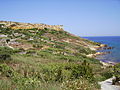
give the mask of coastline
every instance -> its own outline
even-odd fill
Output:
[[[91,37],[87,36],[89,37],[84,37],[84,38],[92,41],[97,42],[99,43],[98,46],[96,44],[96,48],[100,49],[99,48],[99,46],[100,44],[104,44],[108,45],[106,49],[106,47],[104,48],[102,49],[104,50],[94,50],[97,52],[109,52],[104,55],[99,55],[96,57],[95,58],[102,61],[102,62],[109,63],[113,65],[119,63],[120,63],[120,36],[95,36]]]
[[[91,49],[95,48],[93,49],[97,52],[93,54],[91,54],[85,55],[88,57],[98,59],[100,62],[104,67],[113,66],[116,64],[118,63],[116,62],[115,62],[107,60],[104,61],[99,59],[98,57],[108,54],[112,53],[110,52],[104,52],[100,50],[104,50],[113,49],[115,47],[109,47],[108,45],[104,44],[100,44],[100,46],[96,46]],[[101,52],[100,53],[100,51],[101,51]]]

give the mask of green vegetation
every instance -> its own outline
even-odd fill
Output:
[[[85,90],[85,88],[88,88],[90,90],[90,87],[94,88],[94,89],[98,87],[97,83],[94,78],[92,71],[88,63],[84,62],[82,64],[72,63],[67,63],[69,62],[63,63],[57,63],[53,62],[49,64],[40,64],[44,62],[38,63],[34,63],[36,62],[38,58],[33,58],[36,61],[34,62],[33,62],[27,57],[26,59],[25,56],[23,61],[22,59],[24,58],[17,57],[19,60],[15,61],[14,60],[8,63],[8,64],[2,63],[0,65],[0,71],[2,79],[1,78],[0,82],[4,82],[0,87],[0,88],[7,89],[13,88],[11,89],[21,89],[19,90],[25,89],[30,90],[28,89],[38,90],[42,88],[44,89],[42,90],[49,90],[50,88],[61,90],[69,90],[70,87],[68,87],[66,80],[69,82],[78,82],[78,85],[79,84],[78,88],[79,87],[81,87]],[[18,67],[14,66],[9,66],[9,64],[17,65],[18,65]],[[49,87],[44,87],[48,84]],[[84,82],[84,83],[82,84],[79,83],[80,82]],[[74,86],[71,87],[78,87],[77,86],[72,85]],[[83,85],[85,83],[84,87],[85,86],[84,88]],[[93,87],[93,83],[95,86]],[[56,81],[57,85],[55,83]],[[7,85],[7,87],[4,86]],[[62,85],[65,84],[64,86]],[[14,64],[13,63],[14,61]],[[14,68],[16,69],[13,69]]]
[[[13,49],[11,49],[7,47],[0,47],[0,61],[5,60],[11,60],[12,59],[11,56],[14,52]]]
[[[78,47],[77,50],[79,50],[79,53],[89,54],[90,53],[94,53],[96,52],[89,49],[90,48]]]
[[[73,81],[72,80],[66,81],[62,83],[62,89],[65,90],[100,90],[98,88],[100,87],[95,83],[93,84],[91,83],[87,80],[83,78],[78,78],[80,79],[77,79]]]
[[[113,74],[115,77],[115,79],[113,79],[113,84],[112,82],[113,85],[118,84],[120,85],[119,80],[120,82],[120,63],[116,64],[113,68],[115,68],[113,70]]]
[[[103,70],[102,66],[99,61],[93,58],[89,58],[85,56],[89,54],[93,54],[96,52],[89,49],[88,45],[94,46],[99,45],[99,44],[73,35],[65,31],[58,31],[51,29],[45,28],[41,30],[35,28],[31,29],[19,29],[13,30],[10,28],[4,28],[0,27],[0,31],[1,35],[7,35],[7,37],[1,37],[0,40],[4,42],[0,43],[4,47],[0,47],[0,79],[1,77],[0,84],[0,89],[3,90],[17,90],[15,89],[22,90],[74,90],[97,90],[101,87],[97,84],[98,81],[103,80],[112,76],[111,72],[111,68],[108,68]],[[13,47],[13,49],[6,47],[9,46]]]

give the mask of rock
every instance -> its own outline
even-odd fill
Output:
[[[95,46],[94,47],[96,50],[100,50],[102,48],[99,46]]]
[[[97,52],[96,55],[101,55],[102,53],[101,52]]]
[[[5,21],[0,21],[0,24],[4,24],[5,27],[8,27],[14,29],[33,29],[31,28],[43,29],[47,28],[48,29],[54,29],[58,31],[62,31],[63,29],[63,25],[52,25],[42,24],[38,24],[24,23],[17,22]]]
[[[89,55],[85,55],[90,58],[92,58],[96,56],[93,54],[87,54]]]
[[[0,35],[0,37],[4,38],[2,37],[7,37],[9,35],[5,35],[4,34]]]
[[[107,47],[107,45],[105,44],[101,44],[100,47]]]
[[[113,49],[113,47],[109,47],[106,49]]]

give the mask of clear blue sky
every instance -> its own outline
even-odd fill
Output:
[[[38,23],[53,24],[57,25],[56,24],[64,25],[65,30],[66,30],[74,34],[81,36],[120,36],[120,0],[0,0],[0,20],[9,21],[27,22]]]

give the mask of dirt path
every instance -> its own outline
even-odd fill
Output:
[[[111,78],[104,81],[98,83],[101,85],[101,90],[120,90],[120,86],[112,85],[112,79],[114,78]]]

